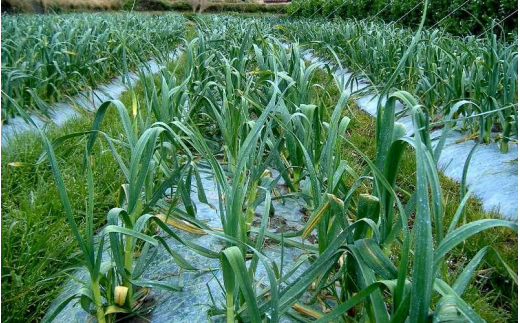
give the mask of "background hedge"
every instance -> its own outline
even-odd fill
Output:
[[[505,18],[517,10],[517,0],[430,0],[426,25],[433,26],[438,23],[437,27],[442,27],[455,34],[478,34],[490,27],[493,21],[497,22],[504,19],[502,25],[506,33],[517,33],[518,12],[506,19]],[[372,19],[376,17],[388,22],[399,20],[402,25],[415,26],[419,24],[423,7],[423,0],[292,0],[291,4],[287,9],[287,13],[293,16],[314,17],[345,18],[362,19],[367,18]],[[496,27],[495,32],[501,32],[500,28]]]

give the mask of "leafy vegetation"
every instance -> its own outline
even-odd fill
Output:
[[[18,136],[8,147],[2,147],[2,315],[7,322],[16,322],[39,321],[60,290],[55,287],[66,280],[71,269],[79,265],[77,250],[72,233],[64,216],[64,210],[53,180],[51,170],[46,164],[34,165],[43,150],[42,141],[33,132]],[[95,229],[104,226],[106,210],[117,203],[117,193],[122,176],[117,171],[117,165],[101,145],[93,155],[93,177],[105,179],[95,182],[94,190],[96,203],[93,210]],[[73,141],[65,144],[57,155],[62,171],[62,176],[69,189],[71,206],[81,231],[84,232],[86,223],[82,214],[85,210],[85,201],[87,194],[84,181],[79,181],[83,173],[83,148]],[[47,135],[52,139],[57,139],[65,133],[73,133],[82,131],[90,126],[92,120],[87,117],[71,121],[62,127],[49,129]],[[110,131],[118,132],[121,128],[113,127]]]
[[[48,103],[66,98],[108,80],[117,75],[122,75],[151,58],[162,59],[169,54],[185,31],[184,20],[178,15],[105,14],[70,14],[68,15],[6,15],[2,17],[2,122],[9,122],[9,118],[17,113],[8,97],[12,99],[25,110],[37,111],[45,115],[52,113]],[[151,32],[155,37],[148,37]]]
[[[301,45],[292,42],[294,35],[276,26],[281,20],[216,16],[193,17],[198,27],[183,43],[183,59],[150,79],[142,73],[138,88],[131,89],[122,101],[108,101],[96,113],[90,127],[48,141],[46,132],[41,132],[44,153],[39,160],[54,176],[68,222],[90,278],[76,296],[85,310],[94,313],[100,322],[116,320],[116,314],[131,316],[139,313],[136,300],[143,288],[165,288],[175,292],[176,287],[138,278],[159,248],[165,248],[179,267],[189,272],[198,269],[151,231],[155,227],[200,256],[220,260],[225,304],[212,306],[211,315],[226,317],[226,321],[277,322],[287,314],[304,321],[310,317],[319,322],[348,321],[413,322],[467,320],[478,322],[503,319],[515,309],[502,303],[517,303],[517,292],[508,290],[500,301],[481,302],[496,295],[479,289],[473,282],[477,270],[486,258],[494,275],[478,281],[492,287],[494,278],[510,279],[517,284],[516,263],[517,224],[482,214],[473,198],[453,194],[454,184],[439,176],[435,163],[442,151],[442,138],[452,131],[457,119],[470,113],[438,115],[445,123],[440,143],[432,145],[429,131],[433,105],[414,91],[401,90],[403,71],[422,43],[422,30],[408,37],[409,47],[402,46],[388,69],[381,93],[390,99],[379,103],[377,118],[372,122],[357,111],[348,90],[354,80],[321,69],[322,63],[307,64]],[[281,236],[266,230],[273,196],[279,199],[303,198],[310,216],[304,228]],[[211,227],[200,220],[190,194],[191,188],[196,186],[199,201],[207,201],[200,176],[202,170],[213,175],[218,191],[220,227]],[[263,253],[266,238],[276,241],[284,240],[308,254],[307,268],[301,272],[283,268]],[[102,151],[119,177],[110,177],[113,187],[121,188],[118,198],[98,212],[93,211],[98,193],[96,172],[105,165],[93,161]],[[225,242],[225,250],[215,250],[180,237],[179,230],[209,234]],[[395,122],[395,104],[398,99],[413,117],[414,134],[407,136],[402,124]],[[81,169],[83,200],[76,201],[74,183],[62,180],[70,164]],[[102,265],[99,251],[104,234],[111,251],[111,260]],[[265,204],[260,226],[251,221],[257,205]],[[70,144],[74,149],[74,159],[56,159]],[[273,189],[282,178],[290,193],[281,196]],[[258,263],[266,269],[265,281],[255,281]],[[458,96],[451,99],[443,107],[448,110],[461,106]],[[96,219],[108,225],[95,236]],[[317,234],[317,244],[303,243],[311,233]],[[85,203],[85,212],[75,212],[74,203]],[[308,308],[300,305],[303,295],[309,296]],[[303,27],[286,22],[287,31]],[[23,115],[25,110],[11,99],[14,107]],[[13,281],[12,275],[4,281],[8,287]],[[487,313],[491,307],[500,317]],[[102,192],[114,197],[113,190]],[[281,175],[274,178],[272,169]]]
[[[446,30],[453,34],[464,35],[470,33],[478,34],[491,27],[492,23],[502,22],[501,26],[495,27],[498,33],[509,33],[516,34],[518,20],[515,11],[517,7],[516,2],[508,0],[504,1],[497,0],[479,1],[454,0],[455,1],[433,0],[429,2],[428,14],[424,26],[435,26]],[[313,17],[364,19],[371,20],[377,18],[389,23],[394,22],[414,28],[419,24],[423,7],[421,1],[409,0],[400,1],[368,0],[356,0],[352,1],[334,0],[293,0],[286,12],[292,16]]]
[[[421,41],[410,53],[402,72],[396,75],[394,87],[405,90],[417,97],[426,108],[432,119],[441,119],[453,112],[457,116],[466,118],[457,126],[460,130],[480,139],[485,144],[495,141],[501,146],[502,151],[507,152],[508,142],[517,136],[518,132],[517,116],[518,112],[518,83],[517,68],[518,64],[517,41],[510,43],[498,38],[493,34],[489,34],[484,38],[478,38],[474,36],[456,37],[434,30],[427,30],[421,33]],[[283,25],[280,29],[291,39],[302,42],[315,50],[319,55],[335,61],[338,57],[343,65],[349,67],[358,75],[368,78],[369,83],[377,85],[380,90],[386,85],[398,63],[402,58],[413,36],[411,31],[401,29],[396,26],[364,21],[330,22],[316,23],[302,20]],[[453,104],[462,100],[469,101],[459,105],[457,111],[452,111]],[[502,132],[497,137],[491,132]],[[337,56],[332,55],[331,48]]]
[[[56,287],[70,277],[71,271],[80,266],[81,258],[71,230],[68,225],[50,169],[45,163],[39,163],[44,147],[38,134],[29,132],[10,139],[10,144],[2,149],[2,232],[5,236],[2,240],[2,314],[6,322],[40,321],[51,302],[58,296],[60,289]],[[93,151],[91,160],[94,182],[94,227],[96,231],[106,224],[106,215],[109,210],[118,204],[119,185],[123,180],[123,174],[119,172],[117,162],[113,159],[108,143],[98,143]],[[85,203],[88,193],[86,182],[77,180],[84,177],[84,145],[86,137],[82,136],[75,140],[62,143],[56,155],[64,182],[67,187],[72,210],[79,230],[83,235],[87,227],[82,215],[85,210]],[[66,134],[81,133],[92,126],[93,116],[83,113],[80,117],[69,121],[60,127],[52,126],[46,130],[46,135],[52,142]],[[105,132],[111,136],[116,137],[123,131],[123,127],[119,124],[117,111],[106,112],[104,123],[111,125]],[[131,108],[133,95],[125,91],[120,101]],[[142,100],[142,83],[138,82],[133,89],[136,97]]]

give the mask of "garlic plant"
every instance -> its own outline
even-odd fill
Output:
[[[49,116],[49,103],[63,99],[108,81],[113,77],[127,73],[141,64],[152,58],[163,60],[172,52],[179,39],[185,32],[185,20],[179,15],[145,15],[126,13],[113,14],[19,15],[2,15],[2,47],[1,51],[2,71],[2,121],[6,122],[17,113],[7,96],[11,97],[24,109],[39,112]]]
[[[301,20],[284,22],[280,32],[290,40],[297,40],[316,50],[316,54],[336,60],[330,52],[330,47],[337,53],[343,65],[352,70],[360,76],[369,78],[371,82],[383,87],[387,84],[392,84],[393,88],[405,90],[418,97],[428,109],[430,115],[440,119],[449,114],[450,108],[456,100],[471,100],[475,105],[461,107],[457,114],[463,118],[460,130],[478,134],[483,143],[490,143],[493,139],[498,142],[503,152],[507,152],[507,143],[517,136],[518,131],[517,118],[518,111],[517,38],[511,43],[499,38],[493,34],[486,34],[481,39],[474,36],[457,37],[438,30],[425,29],[421,33],[422,41],[418,43],[408,57],[403,70],[395,79],[395,83],[390,81],[394,68],[408,48],[413,36],[413,31],[400,28],[395,25],[363,20],[359,21],[345,20],[315,22],[311,20]],[[492,131],[500,133],[492,139]]]
[[[270,19],[204,16],[196,18],[198,29],[197,37],[184,43],[185,77],[182,81],[169,71],[160,71],[158,82],[142,75],[143,101],[128,108],[118,101],[106,102],[97,112],[91,130],[76,136],[88,136],[85,161],[97,140],[106,140],[125,178],[123,204],[109,212],[104,233],[109,235],[111,256],[115,265],[105,274],[112,279],[100,280],[101,247],[94,256],[94,233],[90,228],[87,239],[76,235],[91,275],[94,304],[101,322],[107,312],[130,311],[137,286],[174,288],[139,279],[146,266],[147,253],[153,258],[158,246],[164,247],[181,269],[192,270],[196,268],[146,229],[153,224],[187,248],[202,256],[220,260],[225,301],[214,313],[225,315],[227,322],[279,322],[305,294],[314,302],[325,302],[328,311],[308,310],[320,322],[342,321],[415,322],[458,320],[483,321],[461,296],[490,246],[480,251],[451,285],[446,280],[444,258],[456,247],[483,230],[502,226],[517,231],[517,224],[505,220],[489,219],[460,224],[465,199],[448,227],[436,165],[445,138],[458,116],[472,114],[465,103],[452,103],[467,96],[454,93],[460,89],[438,81],[445,76],[440,71],[468,63],[469,49],[462,60],[451,54],[444,46],[463,46],[457,41],[418,30],[409,48],[403,44],[410,39],[407,32],[365,23],[329,24],[326,29],[304,22],[287,22],[287,30],[300,30],[303,36],[330,41],[336,39],[343,48],[335,48],[340,56],[350,54],[348,63],[371,62],[370,72],[390,81],[381,92],[389,97],[385,104],[379,103],[376,124],[377,153],[374,161],[349,141],[349,82],[335,77],[339,98],[331,107],[325,103],[323,89],[310,81],[321,64],[306,65],[298,44],[284,45]],[[282,235],[270,233],[267,226],[276,185],[282,177],[291,192],[278,199],[304,198],[312,214],[303,230]],[[470,96],[486,111],[493,111],[480,124],[482,137],[487,133],[488,120],[508,111],[503,108],[511,104],[512,70],[507,66],[507,73],[497,71],[487,94],[471,92]],[[196,186],[200,201],[206,201],[198,166],[209,165],[218,189],[220,228],[210,227],[200,220],[190,194],[192,186]],[[308,256],[307,268],[297,275],[296,269],[301,263],[280,272],[278,264],[266,257],[263,250],[266,237],[303,250]],[[396,180],[405,147],[415,150],[416,186],[408,201],[399,196]],[[430,136],[430,118],[440,100],[445,100],[442,109],[449,109],[440,143],[433,149]],[[111,106],[117,110],[125,132],[120,138],[111,138],[103,132],[102,117]],[[211,235],[225,242],[224,250],[212,250],[181,237],[178,230]],[[413,120],[414,133],[406,135],[403,126],[395,121],[395,102],[400,100]],[[338,151],[344,145],[363,158],[368,166],[358,175]],[[487,67],[500,69],[507,65],[490,56],[490,66],[482,67],[470,64],[472,73],[477,73],[469,88],[484,81]],[[67,199],[50,143],[45,140],[48,154],[65,206]],[[166,215],[156,206],[169,187],[175,193]],[[263,202],[265,206],[259,227],[251,222],[256,206]],[[267,280],[263,284],[255,275],[259,262],[266,269]],[[313,246],[303,242],[316,229],[319,243]],[[425,84],[436,84],[433,91],[450,95],[429,97]],[[407,80],[417,81],[417,88],[398,90]],[[418,67],[433,64],[428,55],[443,65],[432,70]],[[494,43],[501,55],[514,55],[500,43]],[[482,103],[495,96],[501,83],[501,98]],[[382,50],[387,43],[390,55],[381,58]],[[99,281],[110,282],[109,288],[99,288]],[[275,180],[270,174],[272,168],[280,174]],[[339,37],[340,31],[349,39],[346,44]],[[66,213],[72,227],[76,225],[71,215]],[[433,75],[431,83],[422,73]],[[517,275],[507,268],[516,283]],[[387,38],[396,40],[395,44],[388,44]],[[501,115],[511,122],[511,115]],[[134,256],[137,247],[142,255]]]

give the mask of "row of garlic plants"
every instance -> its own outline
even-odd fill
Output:
[[[507,153],[509,141],[517,141],[518,131],[518,36],[513,37],[514,41],[506,41],[491,33],[478,36],[455,36],[437,29],[425,29],[421,34],[421,40],[408,56],[404,67],[397,77],[394,86],[407,91],[417,97],[435,119],[449,115],[450,109],[456,101],[467,100],[472,103],[461,106],[457,114],[463,120],[459,127],[462,131],[479,138],[483,143],[498,142],[502,151]],[[373,84],[383,87],[387,82],[402,58],[414,36],[413,31],[392,24],[363,20],[316,21],[302,19],[282,23],[281,31],[291,41],[298,41],[315,50],[317,55],[328,58],[334,62],[339,59],[342,64]]]
[[[108,101],[98,110],[91,131],[67,136],[53,143],[48,142],[42,134],[69,221],[83,253],[90,278],[84,289],[65,302],[79,296],[84,310],[95,311],[99,322],[115,321],[114,313],[132,313],[144,287],[176,289],[163,283],[140,278],[159,247],[163,246],[180,268],[189,271],[200,270],[168,245],[151,227],[159,227],[163,233],[203,257],[220,260],[223,280],[224,307],[211,312],[216,315],[225,315],[227,322],[279,322],[306,292],[314,303],[326,296],[330,312],[310,311],[321,322],[341,321],[416,322],[455,320],[483,321],[461,296],[475,274],[477,266],[494,247],[486,247],[475,255],[453,284],[446,283],[446,257],[451,250],[481,231],[495,227],[506,227],[516,231],[518,226],[510,221],[489,219],[468,223],[461,221],[466,195],[450,224],[446,225],[443,197],[435,164],[453,122],[446,122],[440,144],[433,148],[430,140],[428,108],[407,91],[391,91],[388,102],[378,107],[376,159],[371,160],[348,140],[349,80],[330,74],[341,94],[335,106],[327,106],[323,98],[329,94],[318,84],[312,84],[311,78],[320,64],[307,65],[298,44],[286,46],[271,31],[271,24],[263,20],[243,20],[225,17],[199,19],[198,36],[185,44],[185,78],[179,79],[171,72],[162,69],[157,82],[143,77],[144,99],[127,108],[118,101]],[[87,187],[92,188],[89,155],[95,145],[107,144],[126,179],[122,184],[121,205],[107,213],[107,225],[97,238],[92,229],[92,214],[87,211],[88,235],[81,236],[69,208],[67,195],[53,151],[62,141],[86,138],[85,159]],[[286,243],[292,236],[293,246],[304,249],[308,256],[307,268],[300,274],[291,267],[279,273],[279,266],[263,252],[265,237],[276,240],[285,239],[268,231],[267,226],[274,187],[279,179],[270,175],[270,168],[278,170],[292,193],[277,198],[303,197],[313,214],[303,230],[285,235]],[[200,177],[200,168],[209,166],[217,185],[221,227],[213,228],[200,221],[190,195],[191,186],[197,186],[199,201],[207,201]],[[416,187],[406,204],[397,192],[396,179],[405,147],[414,148],[416,157]],[[213,250],[181,237],[179,230],[212,235],[226,243],[225,250]],[[115,139],[103,132],[103,118],[108,109],[117,109],[125,132]],[[347,145],[366,160],[367,167],[360,175],[340,156],[338,146]],[[414,135],[407,136],[402,125],[395,122],[395,100],[402,101],[414,120]],[[266,205],[259,228],[252,225],[254,207],[264,201]],[[266,268],[266,282],[254,280],[259,262]],[[315,229],[318,237],[317,246],[300,243]],[[103,262],[103,243],[109,243],[111,260]],[[398,76],[406,62],[405,56],[390,79]],[[167,188],[174,188],[168,203],[164,199]],[[410,48],[420,40],[417,33]],[[94,203],[92,191],[87,205]],[[311,101],[313,91],[320,99]]]
[[[116,14],[104,14],[31,15],[2,15],[1,67],[2,93],[2,121],[6,122],[17,113],[7,97],[13,98],[24,109],[37,111],[45,115],[49,113],[49,103],[75,94],[109,80],[113,77],[125,74],[140,64],[152,58],[161,59],[170,52],[185,32],[185,21],[181,16],[170,14],[163,15],[133,14],[126,13]]]

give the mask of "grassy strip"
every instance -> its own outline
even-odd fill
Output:
[[[50,167],[46,162],[39,165],[34,165],[43,151],[43,145],[40,138],[36,133],[28,132],[12,138],[8,146],[2,148],[1,168],[2,174],[1,192],[2,230],[2,317],[4,322],[26,322],[39,321],[50,304],[60,292],[59,286],[69,277],[71,268],[80,261],[77,245],[65,217]],[[117,205],[120,185],[125,180],[106,143],[98,140],[94,149],[93,166],[95,201],[94,211],[96,229],[106,224],[106,212]],[[73,208],[74,214],[83,214],[85,210],[85,200],[88,194],[84,177],[83,161],[85,145],[85,138],[71,140],[61,145],[56,153]],[[46,133],[51,141],[64,135],[84,131],[91,128],[94,115],[84,114],[76,118],[70,120],[60,127],[51,126]],[[116,110],[109,110],[105,118],[103,130],[116,139],[123,131]],[[119,99],[128,107],[132,107],[132,94],[126,90]],[[138,99],[143,102],[143,87],[138,81],[133,88]],[[85,229],[84,216],[77,219],[82,233]],[[182,77],[184,71],[180,67],[177,71],[177,77]],[[172,70],[177,63],[170,63],[167,68]],[[158,85],[160,80],[157,74],[155,80]],[[182,66],[183,56],[177,62]],[[188,37],[193,36],[193,32],[189,32]]]
[[[518,293],[516,287],[495,255],[489,255],[478,273],[476,281],[468,287],[463,296],[466,301],[488,322],[508,322],[517,321],[518,305]],[[452,283],[475,254],[485,246],[493,246],[497,248],[505,262],[517,273],[518,253],[518,236],[510,230],[498,228],[484,231],[477,238],[469,239],[460,247],[453,250],[447,260],[449,269],[448,274],[448,282]],[[352,119],[347,134],[350,141],[362,150],[373,160],[376,152],[375,131],[375,118],[356,107],[355,100],[351,100],[345,114]],[[461,201],[459,185],[439,172],[440,183],[444,193],[445,213],[445,224],[447,229]],[[397,185],[405,192],[413,192],[415,183],[415,151],[408,146],[402,158],[397,180]],[[489,218],[500,218],[500,214],[484,212],[481,205],[477,198],[471,197],[466,206],[467,222]],[[340,96],[326,71],[317,70],[312,83],[329,84],[324,88],[330,95],[326,102],[328,106],[333,106]],[[344,144],[341,158],[346,160],[359,174],[367,166],[362,157],[348,146]],[[370,193],[370,188],[358,190],[359,194]],[[401,197],[406,201],[406,193],[400,193]]]
[[[2,201],[2,317],[7,322],[21,322],[38,321],[44,314],[46,309],[58,294],[61,289],[55,288],[67,278],[66,269],[78,262],[77,245],[74,240],[69,226],[65,218],[51,170],[47,163],[33,166],[43,150],[43,145],[38,135],[30,132],[12,139],[7,148],[2,147],[1,169],[2,173],[1,193]],[[117,192],[123,177],[106,145],[97,145],[94,155],[95,198],[97,202],[94,209],[96,228],[105,223],[106,212],[117,203]],[[87,195],[82,164],[84,153],[84,145],[73,140],[66,143],[56,152],[70,196],[74,214],[82,214],[85,210],[85,200]],[[61,127],[52,126],[47,132],[51,141],[65,134],[83,131],[91,126],[91,117],[86,115],[68,121]],[[108,117],[113,126],[109,132],[115,134],[121,131],[121,126],[117,122],[117,116],[113,114]],[[11,163],[23,163],[25,166],[13,167]],[[85,224],[80,216],[81,229],[83,233]]]

